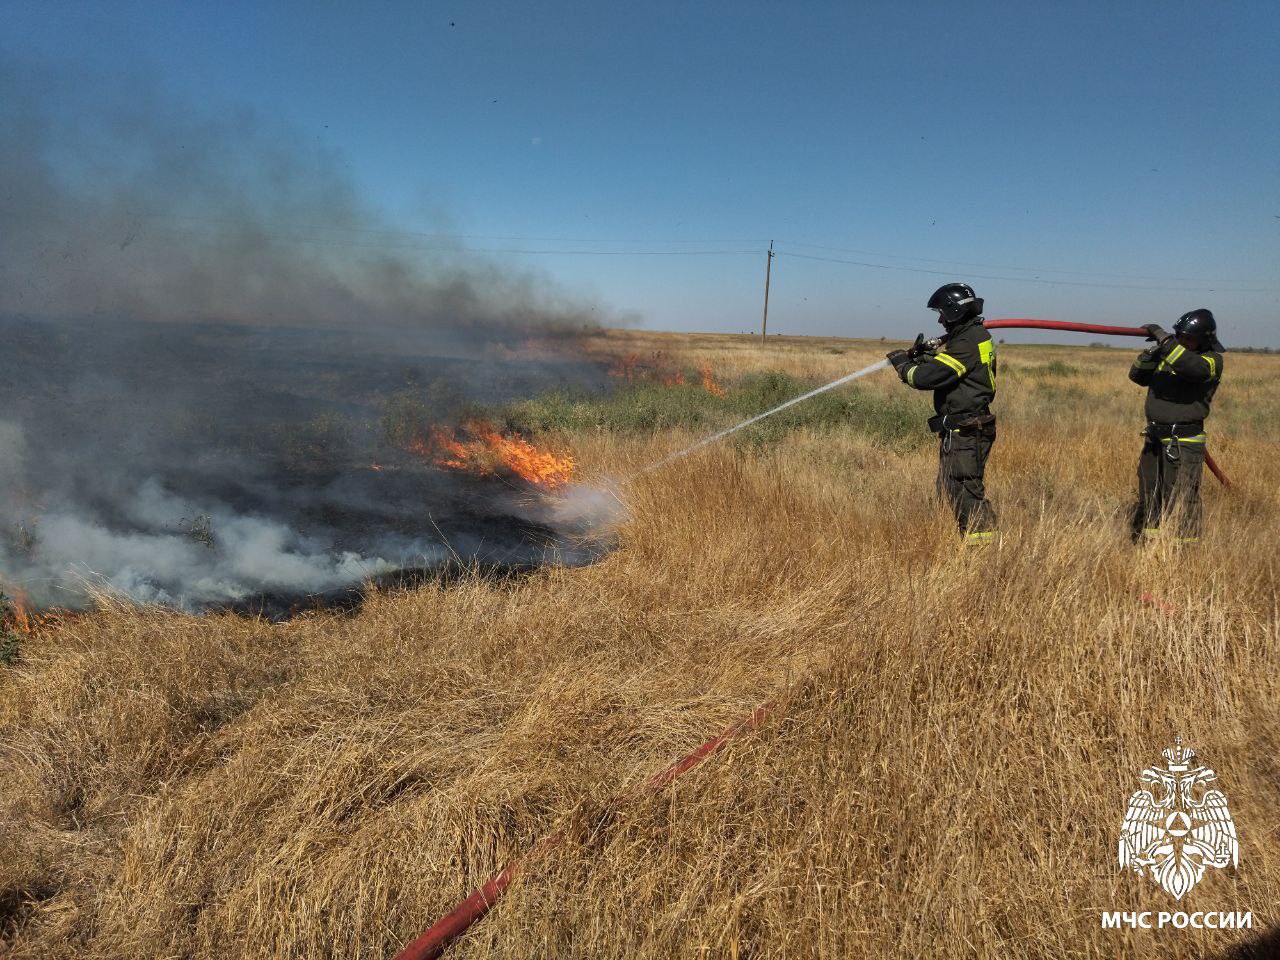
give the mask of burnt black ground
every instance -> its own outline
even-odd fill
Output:
[[[17,426],[20,437],[0,478],[7,579],[22,585],[21,538],[34,529],[48,511],[70,513],[115,537],[169,535],[204,541],[200,518],[230,514],[286,525],[307,550],[382,558],[406,570],[434,570],[442,564],[534,565],[546,561],[586,563],[593,555],[543,520],[539,492],[513,475],[477,477],[439,469],[404,446],[435,423],[449,424],[477,410],[536,394],[552,384],[575,383],[605,388],[607,378],[598,365],[576,357],[572,335],[551,335],[564,359],[548,359],[544,340],[537,359],[523,358],[524,344],[497,344],[455,335],[447,344],[429,331],[383,326],[339,330],[280,325],[137,322],[110,317],[57,321],[2,317],[0,326],[0,420]],[[243,584],[247,594],[229,605],[246,609],[254,603],[276,610],[359,589],[356,584],[287,596]],[[141,490],[154,490],[164,509],[139,511]],[[184,597],[184,588],[157,569],[154,580],[170,593]],[[220,546],[215,521],[207,531],[210,564]],[[196,592],[185,605],[200,608],[210,604]]]

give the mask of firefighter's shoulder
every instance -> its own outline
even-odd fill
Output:
[[[1224,357],[1223,353],[1215,350],[1205,350],[1199,352],[1202,359],[1208,364],[1210,373],[1209,380],[1220,380],[1223,372],[1224,364]]]
[[[990,340],[990,334],[979,324],[974,324],[959,331],[948,340],[944,348],[944,352],[962,362],[965,367],[971,367],[979,362],[979,345],[983,342]]]

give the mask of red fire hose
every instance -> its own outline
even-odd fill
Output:
[[[1137,336],[1148,337],[1148,332],[1142,327],[1121,327],[1061,321],[1029,319],[998,319],[986,321],[982,325],[988,329],[1003,328],[1036,328],[1100,334]]]
[[[984,321],[986,329],[1019,328],[1048,329],[1098,334],[1149,337],[1148,331],[1141,327],[1123,327],[1073,322],[1016,318],[1018,319],[1000,319]],[[1205,454],[1205,464],[1213,474],[1224,486],[1229,488],[1233,485],[1206,449]]]
[[[539,858],[564,842],[565,832],[562,828],[544,838],[522,859],[507,865],[397,954],[394,960],[436,960],[449,945],[485,916],[501,898],[512,881],[526,863]],[[759,706],[751,713],[735,722],[719,735],[706,742],[679,760],[635,786],[622,795],[622,800],[660,789],[724,747],[729,740],[758,726],[775,705],[776,701],[771,700]]]

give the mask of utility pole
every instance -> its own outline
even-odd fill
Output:
[[[768,306],[772,259],[776,256],[773,251],[773,243],[771,240],[767,257],[765,290],[764,297],[764,306],[762,322],[761,342],[763,347],[766,343]]]

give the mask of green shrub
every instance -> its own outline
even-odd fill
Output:
[[[7,666],[15,662],[19,653],[20,636],[12,627],[14,615],[14,605],[12,599],[0,591],[0,664]]]
[[[1080,369],[1063,361],[1054,359],[1036,370],[1037,374],[1041,376],[1050,377],[1061,377],[1077,375],[1081,372]]]
[[[10,629],[4,628],[0,633],[0,664],[7,666],[11,665],[17,660],[19,652],[19,635]]]

